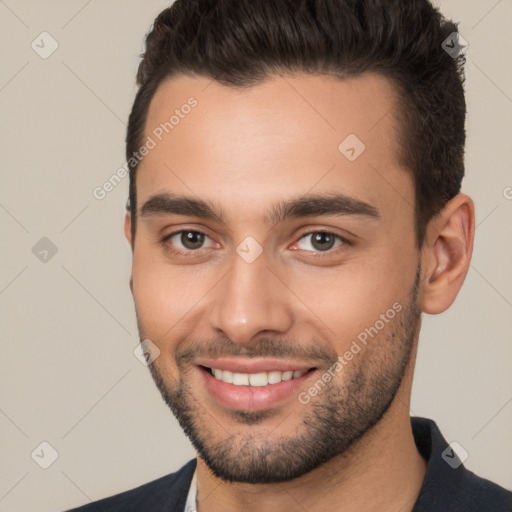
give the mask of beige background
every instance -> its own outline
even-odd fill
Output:
[[[0,69],[1,161],[0,220],[3,232],[0,296],[2,327],[0,422],[1,433],[0,512],[57,511],[122,491],[175,470],[192,457],[194,452],[157,392],[147,370],[131,353],[138,342],[132,301],[128,286],[130,251],[122,236],[121,223],[128,185],[127,178],[101,201],[91,193],[123,165],[125,125],[135,92],[134,79],[143,37],[155,17],[169,2],[122,0],[56,1],[0,0],[0,40],[3,55]],[[512,143],[511,0],[445,0],[438,2],[445,14],[461,22],[461,32],[468,42],[467,95],[469,110],[465,190],[476,202],[478,228],[473,264],[461,293],[453,307],[443,315],[424,318],[411,414],[435,418],[448,441],[458,441],[469,454],[466,466],[512,490],[512,342],[512,244],[510,234],[512,206]],[[42,31],[48,31],[60,46],[48,59],[42,59],[30,45]],[[46,470],[38,466],[30,454],[45,440],[58,452],[58,459]],[[59,251],[44,264],[31,251],[42,236],[50,239]]]

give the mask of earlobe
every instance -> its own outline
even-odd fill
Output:
[[[426,246],[423,250],[423,268],[428,269],[424,279],[422,309],[425,313],[436,314],[443,312],[451,306],[461,288],[469,269],[473,247],[475,223],[474,203],[466,194],[459,194],[447,203],[441,212],[432,220],[427,229]]]

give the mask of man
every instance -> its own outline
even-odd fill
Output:
[[[455,27],[426,0],[268,0],[178,0],[156,18],[137,77],[140,87],[130,116],[127,137],[127,157],[130,168],[130,200],[124,229],[133,251],[132,288],[142,346],[157,387],[196,449],[198,456],[178,471],[137,488],[75,510],[84,511],[342,511],[512,511],[512,493],[467,471],[432,421],[408,416],[421,313],[438,314],[450,307],[462,286],[470,264],[474,234],[473,200],[459,192],[464,171],[465,113],[463,63]]]

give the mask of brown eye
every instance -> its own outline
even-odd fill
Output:
[[[333,233],[319,231],[317,232],[312,232],[304,235],[297,244],[300,249],[313,252],[326,252],[347,242],[340,236]]]
[[[321,251],[330,250],[334,245],[335,241],[335,237],[330,234],[326,233],[314,233],[311,242],[313,247]]]
[[[204,242],[205,235],[203,233],[192,231],[182,231],[181,234],[180,240],[183,246],[188,249],[192,250],[201,248]]]
[[[208,247],[205,243],[209,243],[209,247],[214,247],[218,245],[213,242],[208,235],[196,230],[181,230],[165,236],[162,241],[165,246],[175,252],[184,254],[202,249]]]

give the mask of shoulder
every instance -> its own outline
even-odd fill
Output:
[[[491,510],[497,512],[512,512],[512,492],[486,479],[479,477],[469,470],[465,470],[462,488],[461,498],[467,504],[468,510],[483,511]]]
[[[512,492],[490,481],[480,477],[465,468],[463,463],[456,451],[453,444],[448,444],[434,421],[428,419],[415,417],[411,419],[412,428],[417,448],[427,463],[427,469],[422,489],[412,512],[426,512],[451,510],[449,512],[512,512]]]
[[[177,472],[169,474],[130,490],[73,509],[66,512],[138,512],[142,510],[148,512],[165,510],[171,512],[175,510],[180,511],[184,508],[191,481],[196,465],[196,459],[192,459]]]
[[[470,512],[512,512],[512,492],[488,480],[478,476],[461,465],[455,472],[454,476],[436,487],[424,488],[421,493],[416,507],[413,512],[433,511]]]

